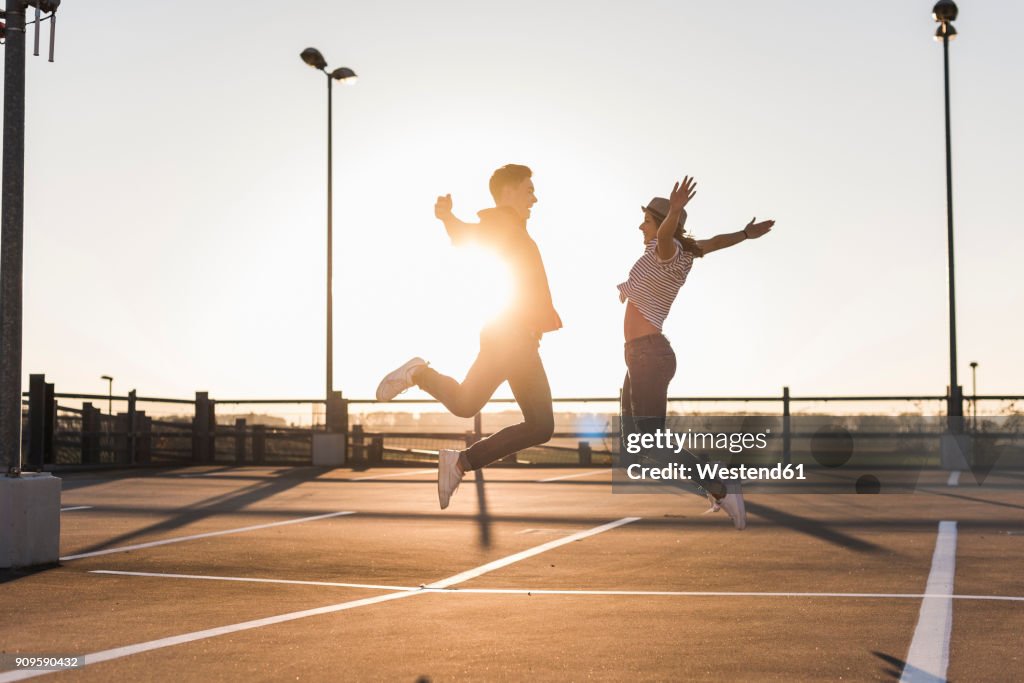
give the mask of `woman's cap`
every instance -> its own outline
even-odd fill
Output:
[[[654,215],[658,222],[663,222],[670,209],[670,204],[668,199],[661,197],[655,197],[650,200],[646,206],[641,207],[644,211],[649,212]],[[684,218],[680,214],[679,224],[683,226]]]

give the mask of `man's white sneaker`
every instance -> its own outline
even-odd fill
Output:
[[[390,401],[414,385],[412,378],[413,372],[420,367],[428,365],[421,357],[415,357],[384,377],[376,391],[376,397],[378,401]]]
[[[458,488],[464,473],[459,464],[460,451],[451,449],[440,449],[438,459],[438,496],[441,509],[447,509],[451,497]]]

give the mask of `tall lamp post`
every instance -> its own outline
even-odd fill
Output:
[[[28,6],[35,6],[38,29],[40,12],[50,12],[52,46],[54,14],[61,0],[6,0],[4,12],[4,67],[2,180],[0,190],[2,197],[2,215],[0,219],[0,458],[8,478],[18,478],[21,470],[21,424],[22,420],[21,387],[23,328],[24,176],[25,82],[26,14]]]
[[[975,430],[977,427],[977,395],[976,374],[976,370],[979,364],[975,361],[971,361],[970,365],[972,372],[972,426]]]
[[[108,382],[108,415],[112,415],[112,387],[113,377],[105,375],[101,376],[101,380],[104,380]]]
[[[332,144],[332,86],[334,79],[346,84],[354,84],[357,79],[355,72],[347,67],[341,67],[328,72],[326,60],[316,48],[309,47],[303,50],[300,56],[306,64],[323,72],[327,81],[327,276],[326,313],[326,392],[325,397],[329,404],[333,389],[333,297],[332,292],[333,270],[332,190],[333,184]]]
[[[933,19],[940,24],[935,34],[936,41],[942,41],[944,65],[945,121],[946,179],[948,260],[949,317],[950,329],[950,382],[948,395],[947,416],[959,418],[963,416],[963,396],[957,378],[956,325],[954,265],[951,148],[949,77],[949,42],[958,34],[952,24],[958,17],[958,8],[953,0],[940,0],[933,6]]]

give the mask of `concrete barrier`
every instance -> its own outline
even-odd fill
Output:
[[[22,473],[20,477],[0,477],[0,568],[19,568],[56,563],[59,558],[61,480],[48,473]]]

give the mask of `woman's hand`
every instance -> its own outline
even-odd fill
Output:
[[[766,220],[761,222],[755,223],[756,217],[754,217],[743,230],[744,234],[750,239],[756,239],[768,233],[772,228],[775,222],[774,220]]]
[[[695,193],[696,182],[691,177],[685,176],[682,182],[675,183],[669,199],[670,211],[682,213],[685,206],[693,197]]]

